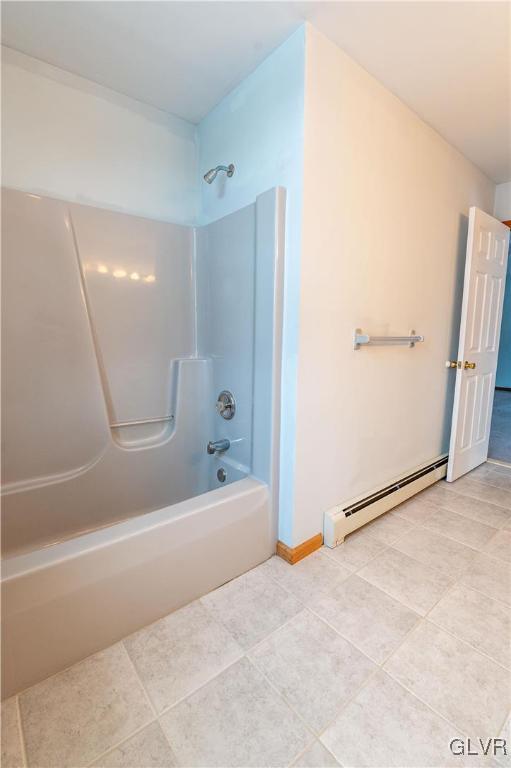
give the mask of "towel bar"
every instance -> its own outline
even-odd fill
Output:
[[[424,341],[424,336],[415,334],[414,330],[410,331],[410,335],[404,336],[372,336],[368,334],[364,334],[360,328],[356,328],[354,334],[354,350],[358,350],[363,346],[383,346],[406,345],[412,348],[414,347],[416,343]]]

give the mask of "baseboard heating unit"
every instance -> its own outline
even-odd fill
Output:
[[[429,463],[421,466],[406,475],[371,493],[337,506],[325,512],[324,523],[324,544],[332,548],[343,542],[346,535],[354,531],[360,527],[405,501],[430,485],[446,476],[448,456],[444,455]]]

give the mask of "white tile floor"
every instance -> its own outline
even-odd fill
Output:
[[[2,704],[2,767],[79,768],[90,766],[141,768],[172,766],[426,766],[505,765],[506,758],[453,756],[448,748],[451,739],[500,737],[511,731],[511,470],[487,464],[451,485],[441,482],[355,533],[337,550],[323,549],[293,567],[275,558],[175,613]]]

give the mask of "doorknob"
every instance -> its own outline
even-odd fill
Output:
[[[447,360],[445,364],[445,367],[450,369],[452,368],[456,368],[461,367],[461,364],[456,360]]]
[[[464,365],[464,369],[474,369],[476,368],[476,364],[475,362],[471,362],[465,361]]]

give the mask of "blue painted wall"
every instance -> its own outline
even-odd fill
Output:
[[[496,383],[496,387],[511,387],[511,245],[510,247],[510,255],[508,259],[507,273],[505,293],[502,322]]]
[[[293,505],[295,450],[296,385],[300,276],[301,226],[303,179],[304,81],[305,71],[305,28],[301,27],[281,46],[272,53],[261,65],[208,114],[198,126],[199,170],[201,177],[210,168],[220,164],[234,163],[237,171],[230,180],[221,175],[211,186],[201,181],[201,224],[207,223],[253,202],[256,196],[277,185],[286,188],[286,240],[283,347],[279,538],[290,543]]]

